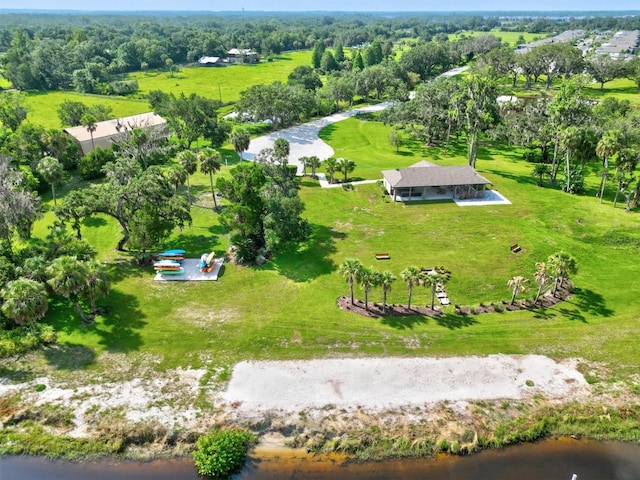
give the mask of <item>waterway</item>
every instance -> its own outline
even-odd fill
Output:
[[[233,478],[236,480],[326,480],[330,479],[377,480],[401,479],[406,480],[570,480],[575,473],[579,480],[640,480],[640,444],[610,443],[559,439],[489,451],[466,457],[441,457],[429,460],[425,459],[393,460],[381,462],[358,463],[331,456],[317,456],[283,450],[265,450],[251,456],[244,470]],[[129,462],[119,463],[100,462],[78,464],[27,457],[0,457],[0,479],[5,480],[89,480],[200,480],[190,458],[142,463]]]

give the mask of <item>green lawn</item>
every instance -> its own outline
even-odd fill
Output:
[[[640,263],[629,260],[637,257],[640,244],[636,214],[611,206],[612,189],[601,206],[594,197],[598,178],[589,177],[589,194],[572,197],[553,188],[537,188],[529,174],[532,166],[522,160],[520,152],[505,148],[482,148],[477,167],[513,205],[462,208],[452,203],[395,204],[384,199],[376,184],[360,186],[351,191],[319,188],[316,181],[303,179],[301,193],[314,232],[310,242],[298,250],[279,255],[262,268],[226,265],[219,282],[154,282],[152,268],[134,268],[126,257],[113,252],[119,234],[115,222],[101,217],[85,223],[84,236],[111,262],[115,278],[112,295],[105,301],[111,311],[90,328],[81,328],[72,308],[53,304],[47,319],[60,330],[59,342],[76,347],[84,361],[52,356],[47,360],[64,369],[83,362],[98,369],[109,368],[95,359],[102,351],[127,353],[132,360],[152,355],[162,359],[161,368],[198,366],[209,360],[212,366],[227,366],[241,359],[277,359],[353,355],[454,355],[504,353],[541,353],[555,358],[578,357],[610,364],[616,376],[628,380],[637,369],[637,299],[640,294]],[[453,272],[447,291],[454,304],[473,304],[510,299],[506,281],[515,274],[531,277],[535,263],[562,249],[576,257],[579,266],[574,299],[546,311],[509,313],[464,317],[449,312],[442,318],[369,319],[338,310],[334,301],[349,290],[336,269],[345,258],[354,257],[369,265],[398,274],[407,266],[444,266]],[[424,158],[440,164],[464,163],[464,144],[454,144],[450,153],[414,146],[396,153],[388,144],[386,126],[354,119],[338,123],[322,133],[341,156],[357,160],[356,177],[379,178],[379,169],[408,165]],[[221,255],[228,246],[228,233],[212,210],[207,177],[197,174],[191,179],[200,204],[193,209],[194,225],[175,235],[165,246],[185,248],[191,258],[213,249]],[[407,288],[398,279],[388,301],[406,304]],[[416,288],[413,303],[428,303],[428,291]],[[375,263],[374,254],[389,251],[392,260]],[[36,226],[35,235],[44,235],[50,215]],[[517,255],[510,253],[509,246],[517,241],[524,249]],[[374,289],[369,298],[380,302],[382,293]]]
[[[311,59],[311,51],[296,51],[283,54],[276,60],[272,62],[261,62],[255,65],[231,65],[223,67],[181,67],[179,72],[172,75],[165,71],[138,72],[129,76],[138,80],[141,95],[146,95],[149,91],[160,90],[176,94],[183,93],[187,95],[194,93],[209,98],[220,99],[224,102],[234,102],[238,100],[241,92],[256,84],[269,84],[275,81],[286,82],[289,74],[295,67],[302,65],[310,65]]]
[[[50,92],[27,92],[26,102],[29,108],[28,121],[32,123],[44,126],[46,128],[54,128],[58,129],[62,128],[57,112],[60,105],[65,101],[78,101],[88,105],[102,104],[112,108],[114,118],[132,115],[140,113],[148,112],[150,108],[147,99],[141,99],[82,94],[75,92],[69,92],[54,91]]]
[[[522,35],[526,42],[530,42],[537,38],[544,38],[547,34],[536,34],[525,32],[511,32],[494,29],[489,32],[477,31],[465,31],[449,34],[449,40],[454,41],[463,38],[485,35],[493,35],[501,39],[502,42],[505,42],[515,47],[515,46],[520,35]]]
[[[204,97],[216,99],[222,98],[223,102],[236,102],[240,97],[240,93],[252,85],[261,83],[266,84],[278,80],[285,83],[290,72],[297,66],[310,64],[311,56],[310,51],[298,51],[283,54],[272,62],[263,62],[256,65],[234,65],[217,68],[195,67],[183,67],[176,73],[171,76],[165,71],[137,72],[128,77],[138,79],[140,91],[133,97],[116,97],[82,94],[75,92],[27,92],[27,103],[29,110],[28,121],[49,128],[62,128],[56,111],[64,100],[79,101],[88,105],[103,104],[112,107],[114,118],[146,112],[150,109],[146,96],[152,90],[161,90],[179,95],[181,93],[188,95],[195,93]]]

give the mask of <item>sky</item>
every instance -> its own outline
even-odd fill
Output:
[[[448,0],[444,1],[414,0],[323,0],[319,1],[289,0],[240,0],[234,1],[202,0],[110,0],[103,2],[88,0],[22,0],[18,1],[0,0],[0,9],[74,10],[95,11],[101,10],[118,11],[142,11],[238,11],[242,10],[251,11],[365,11],[369,12],[402,11],[524,11],[566,11],[577,10],[584,11],[640,9],[640,3],[636,4],[636,0],[539,0],[518,2],[511,0]]]

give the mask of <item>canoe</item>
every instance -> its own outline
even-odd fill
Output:
[[[163,266],[180,266],[180,264],[178,261],[169,259],[164,259],[154,263],[154,267]]]
[[[181,268],[177,270],[162,270],[157,273],[160,273],[162,275],[181,275],[185,273],[184,269],[182,268]]]
[[[179,249],[169,249],[171,250],[167,250],[158,254],[160,256],[166,256],[179,255],[183,255],[187,252],[185,250]]]

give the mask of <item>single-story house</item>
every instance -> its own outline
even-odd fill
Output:
[[[198,64],[202,66],[225,66],[221,57],[209,56],[203,56],[198,59]]]
[[[482,197],[487,187],[491,182],[479,174],[471,166],[438,166],[426,161],[422,161],[409,167],[383,171],[383,183],[388,193],[394,201],[449,199],[457,198],[461,199]]]
[[[243,49],[233,48],[227,52],[227,61],[230,63],[257,63],[259,59],[259,54],[251,49]]]
[[[166,135],[168,135],[168,129],[166,124],[166,120],[153,112],[140,114],[111,120],[96,122],[92,133],[86,126],[81,125],[64,129],[65,132],[77,140],[84,156],[96,147],[107,148],[124,133],[136,128],[160,130]]]

